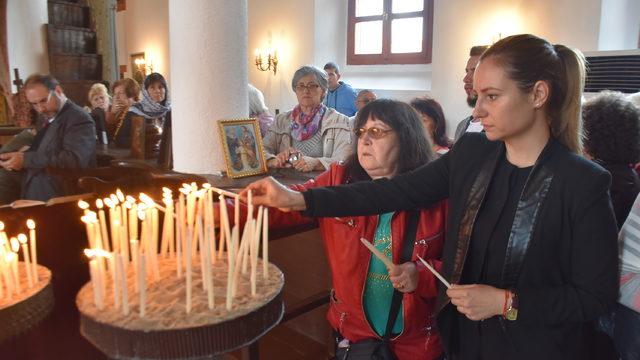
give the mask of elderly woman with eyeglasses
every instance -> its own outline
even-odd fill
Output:
[[[316,67],[307,65],[300,68],[295,72],[292,82],[292,88],[298,98],[298,105],[290,111],[277,115],[273,124],[263,139],[268,167],[276,168],[291,167],[304,172],[327,169],[332,162],[344,160],[351,152],[351,132],[348,117],[322,104],[328,88],[327,74],[322,70]]]
[[[441,268],[440,259],[443,247],[446,219],[446,201],[439,201],[426,208],[413,211],[393,211],[378,215],[312,218],[302,216],[300,212],[283,212],[274,208],[270,209],[270,227],[279,228],[295,226],[315,221],[319,224],[332,276],[332,292],[327,318],[335,333],[336,358],[344,358],[345,352],[356,353],[369,342],[378,341],[385,336],[395,287],[400,293],[399,311],[395,321],[389,325],[389,349],[397,359],[438,359],[443,352],[439,335],[434,326],[434,309],[437,292],[436,278],[419,262],[418,255],[437,269]],[[429,162],[434,154],[428,139],[424,135],[424,126],[419,116],[408,104],[387,99],[370,102],[358,112],[354,124],[356,141],[352,146],[352,154],[342,163],[331,164],[326,172],[303,184],[292,186],[293,190],[306,191],[317,187],[356,183],[365,183],[384,178],[390,179],[413,170]],[[368,241],[396,265],[389,269],[362,244],[361,239]],[[412,219],[415,225],[413,232],[409,224]],[[405,256],[405,244],[408,248]]]

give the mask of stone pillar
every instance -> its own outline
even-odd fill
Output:
[[[217,172],[225,169],[224,153],[222,147],[216,120],[227,119],[246,118],[248,114],[247,83],[248,79],[247,70],[247,0],[169,0],[170,69],[171,77],[172,120],[174,167],[176,171],[200,174]]]

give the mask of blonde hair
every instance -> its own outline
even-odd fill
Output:
[[[96,83],[91,86],[91,87],[88,93],[88,99],[90,103],[92,101],[91,100],[94,96],[99,95],[103,95],[108,99],[112,98],[111,97],[108,92],[107,88],[104,84],[100,83]]]
[[[505,68],[508,77],[516,82],[522,91],[529,92],[537,81],[544,81],[548,83],[550,90],[547,106],[550,130],[553,136],[572,151],[578,153],[582,153],[582,135],[581,102],[585,79],[586,68],[584,56],[579,51],[563,45],[553,45],[541,38],[530,34],[521,34],[507,37],[495,43],[481,55],[481,61],[490,57]]]

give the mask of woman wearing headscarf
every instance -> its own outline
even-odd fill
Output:
[[[141,101],[132,105],[129,109],[130,116],[129,121],[124,123],[118,132],[115,136],[115,143],[121,147],[131,147],[133,152],[140,155],[144,154],[144,158],[154,158],[159,157],[161,140],[169,141],[170,137],[170,131],[163,131],[163,129],[170,129],[170,120],[171,108],[168,93],[168,87],[165,79],[160,73],[152,73],[145,78],[143,85]],[[135,137],[136,131],[142,131],[144,128],[144,136]],[[165,132],[169,132],[169,136],[165,135]]]

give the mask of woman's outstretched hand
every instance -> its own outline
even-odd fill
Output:
[[[306,209],[306,205],[302,193],[290,189],[277,181],[272,176],[267,177],[252,183],[243,190],[240,194],[241,198],[246,201],[247,194],[248,190],[252,190],[252,201],[254,205],[263,205],[271,207],[275,207],[285,212],[294,211],[301,211]]]

